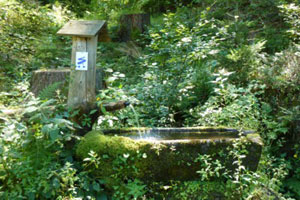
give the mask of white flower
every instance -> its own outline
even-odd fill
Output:
[[[123,154],[124,159],[125,158],[127,158],[131,155],[129,154]]]
[[[183,42],[188,43],[192,41],[191,38],[192,37],[185,37],[180,40]]]

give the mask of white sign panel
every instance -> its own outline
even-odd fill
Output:
[[[76,66],[75,70],[86,70],[84,71],[88,70],[88,52],[76,52]]]

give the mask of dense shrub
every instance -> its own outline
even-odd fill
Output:
[[[28,85],[19,84],[19,89],[15,88],[15,92],[26,93],[23,99],[19,98],[23,105],[22,110],[15,110],[15,115],[9,116],[3,115],[0,111],[0,199],[62,199],[85,198],[90,196],[92,198],[100,198],[103,194],[100,181],[90,176],[88,172],[83,170],[75,160],[72,150],[74,143],[78,138],[74,133],[74,129],[79,126],[68,120],[68,119],[73,112],[69,112],[64,104],[61,97],[49,100],[41,101],[31,96],[28,91]]]
[[[65,41],[60,41],[55,34],[59,27],[69,18],[66,10],[59,6],[53,8],[43,7],[30,3],[20,3],[16,1],[1,1],[0,4],[0,43],[1,47],[0,54],[0,66],[1,64],[0,74],[2,74],[0,81],[4,79],[2,83],[4,86],[8,77],[15,79],[19,79],[23,77],[34,69],[50,67],[57,67],[65,64],[66,51],[57,51],[57,48],[65,49]],[[7,84],[6,87],[10,85],[11,84]]]
[[[299,7],[296,1],[218,0],[214,2],[208,1],[186,1],[166,0],[162,1],[142,0],[117,1],[87,0],[78,1],[66,0],[57,1],[43,0],[43,7],[32,1],[10,1],[0,1],[0,89],[5,91],[0,94],[0,199],[70,199],[75,198],[104,199],[110,196],[116,199],[149,198],[208,199],[217,197],[220,192],[229,199],[284,199],[299,198],[300,164],[299,139],[299,102],[300,83],[299,70],[300,59],[299,40]],[[108,186],[102,179],[91,175],[91,169],[102,167],[101,160],[106,155],[98,155],[91,151],[83,161],[74,159],[72,148],[78,137],[74,135],[74,129],[78,126],[69,120],[74,112],[65,109],[65,97],[54,95],[52,100],[41,100],[33,98],[28,91],[28,83],[23,84],[32,70],[40,68],[53,68],[70,65],[70,40],[54,36],[60,26],[74,15],[59,4],[66,5],[78,15],[91,19],[108,19],[112,26],[117,26],[118,18],[121,14],[144,11],[158,13],[162,11],[167,13],[152,17],[153,23],[148,32],[139,37],[138,41],[126,44],[109,43],[98,45],[101,52],[96,65],[105,69],[108,88],[97,95],[97,104],[119,100],[129,100],[133,104],[124,110],[111,114],[103,110],[105,116],[101,116],[97,128],[131,126],[197,126],[201,125],[220,126],[228,126],[259,131],[264,140],[265,148],[258,171],[254,173],[244,169],[241,161],[245,153],[242,146],[238,144],[230,151],[238,167],[232,176],[224,173],[221,182],[214,184],[214,180],[220,176],[219,169],[223,167],[206,155],[202,155],[200,160],[206,171],[199,171],[199,180],[192,182],[175,182],[145,183],[140,180],[122,176],[122,170],[131,170],[135,167],[127,162],[127,154],[117,156],[114,166],[117,170],[114,183]],[[4,115],[2,110],[20,107],[22,104],[20,115]],[[90,123],[89,116],[85,115],[83,123]],[[217,191],[216,197],[211,193]]]

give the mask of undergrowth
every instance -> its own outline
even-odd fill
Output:
[[[198,199],[299,199],[300,171],[299,131],[300,101],[299,97],[300,87],[299,67],[300,63],[299,34],[299,17],[300,9],[297,2],[292,0],[258,1],[254,0],[180,1],[173,0],[155,1],[104,1],[100,0],[86,1],[57,1],[43,0],[41,5],[35,1],[0,0],[0,109],[0,199]],[[71,48],[70,39],[55,36],[57,30],[68,20],[80,16],[91,19],[107,18],[111,33],[118,25],[119,15],[135,12],[146,11],[157,14],[152,16],[153,23],[139,39],[128,44],[110,43],[97,45],[100,52],[96,66],[105,70],[107,88],[99,93],[96,100],[99,104],[119,100],[129,100],[132,106],[114,113],[103,112],[94,128],[109,128],[138,126],[157,127],[212,126],[227,126],[259,132],[264,141],[264,149],[258,170],[254,172],[247,170],[242,162],[246,152],[239,140],[230,151],[237,169],[227,174],[222,164],[206,155],[199,155],[198,161],[204,170],[200,170],[196,181],[145,182],[131,177],[124,177],[124,170],[135,170],[134,166],[126,153],[114,158],[115,180],[111,186],[103,179],[93,176],[92,169],[103,167],[102,163],[105,156],[92,152],[83,160],[78,160],[74,155],[74,145],[82,139],[75,134],[79,126],[71,120],[79,112],[67,109],[64,96],[56,91],[58,83],[51,86],[40,94],[40,98],[33,97],[29,90],[28,81],[33,70],[43,68],[68,67]],[[124,9],[123,5],[132,5],[131,9]],[[86,124],[90,121],[89,116],[85,115]]]

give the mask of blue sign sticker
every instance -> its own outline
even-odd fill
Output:
[[[88,52],[76,52],[76,66],[75,70],[81,70],[85,71],[88,70]]]

